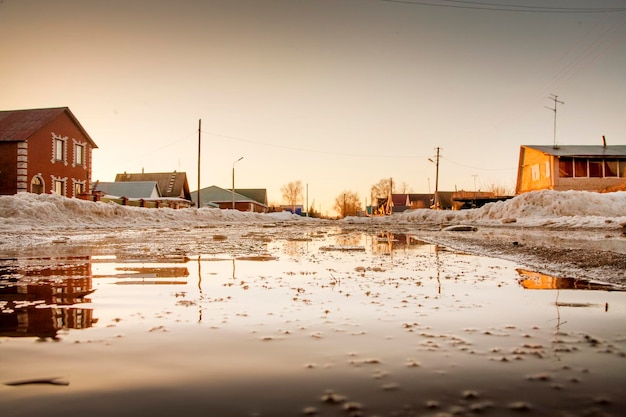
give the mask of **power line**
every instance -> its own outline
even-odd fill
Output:
[[[451,160],[445,157],[441,156],[439,158],[447,161],[451,163],[462,167],[469,168],[486,171],[510,171],[518,169],[516,168],[484,168],[468,165],[462,164]]]
[[[397,159],[426,159],[429,157],[412,155],[395,155],[365,154],[361,154],[342,152],[323,150],[309,149],[286,145],[279,144],[275,144],[252,140],[244,138],[212,132],[203,131],[203,133],[218,137],[264,146],[284,149],[301,152],[316,153],[329,155],[353,157],[364,158],[374,158]]]
[[[626,8],[621,7],[603,8],[598,8],[594,7],[590,8],[554,7],[538,6],[516,5],[510,5],[498,3],[492,3],[457,0],[441,0],[447,3],[438,3],[423,1],[397,0],[378,0],[385,2],[407,4],[422,6],[479,10],[506,12],[533,13],[609,13],[626,12]]]

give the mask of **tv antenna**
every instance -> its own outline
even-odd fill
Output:
[[[554,94],[551,94],[548,98],[554,101],[554,108],[549,107],[547,106],[543,106],[550,110],[554,111],[554,117],[553,138],[553,148],[556,149],[558,148],[556,140],[556,127],[557,105],[561,104],[565,105],[563,101],[558,100],[558,96]]]

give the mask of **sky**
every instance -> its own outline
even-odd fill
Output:
[[[0,0],[0,110],[68,106],[98,146],[93,155],[93,180],[114,181],[116,173],[185,171],[192,191],[198,188],[198,137],[201,141],[201,186],[231,187],[234,167],[236,188],[266,188],[270,203],[283,204],[281,186],[300,180],[304,187],[303,204],[332,216],[335,199],[347,191],[357,193],[364,205],[370,203],[370,188],[388,177],[409,192],[431,193],[438,178],[438,190],[487,190],[497,185],[514,191],[520,145],[550,145],[554,143],[554,94],[560,102],[556,108],[556,142],[561,145],[600,145],[604,134],[609,145],[626,145],[626,0],[488,0],[484,1],[436,0],[183,0],[179,1],[139,0]],[[436,149],[440,149],[439,174],[436,179]]]

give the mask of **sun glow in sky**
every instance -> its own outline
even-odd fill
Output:
[[[513,191],[520,144],[552,145],[554,116],[552,94],[565,103],[558,106],[556,141],[560,144],[600,144],[604,134],[609,145],[626,144],[626,3],[622,0],[539,1],[493,0],[489,2],[349,0],[266,0],[162,1],[0,0],[0,92],[0,110],[68,106],[100,148],[93,153],[93,180],[113,181],[116,173],[186,171],[192,191],[197,187],[198,120],[202,120],[201,186],[231,187],[231,170],[236,159],[236,188],[267,188],[270,203],[282,203],[281,186],[299,180],[308,187],[308,203],[323,213],[333,214],[334,199],[348,189],[370,204],[370,187],[386,177],[407,185],[412,193],[433,192],[435,179],[434,148],[441,147],[439,190],[484,190],[496,184]]]

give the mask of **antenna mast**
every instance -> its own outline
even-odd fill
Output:
[[[564,104],[564,102],[558,100],[558,96],[554,94],[551,94],[548,98],[554,101],[554,108],[549,107],[547,106],[543,106],[550,110],[554,111],[554,117],[553,138],[553,142],[554,140],[553,147],[555,149],[557,149],[556,134],[556,127],[557,105],[560,104]]]

